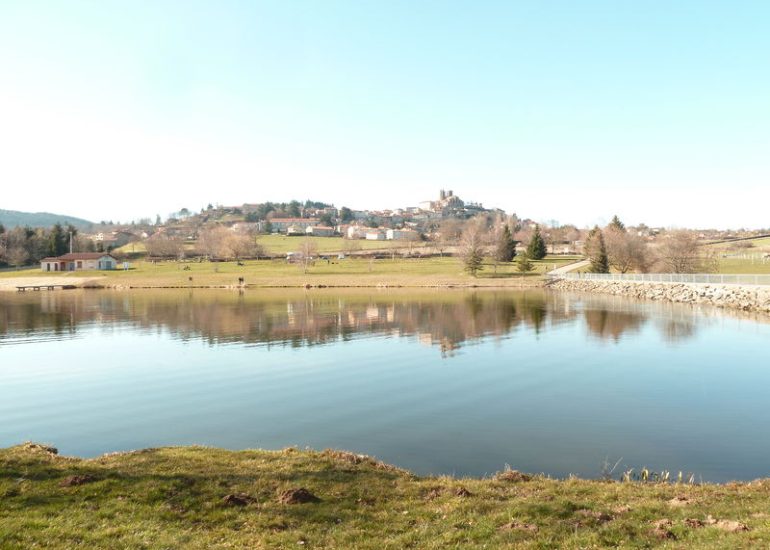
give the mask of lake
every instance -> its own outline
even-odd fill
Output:
[[[0,294],[0,447],[29,440],[54,444],[64,454],[90,457],[106,452],[158,446],[199,444],[235,449],[301,447],[346,449],[371,455],[419,474],[489,475],[506,467],[558,476],[600,477],[603,463],[618,464],[613,476],[628,468],[693,472],[698,480],[721,481],[770,476],[770,440],[763,433],[770,420],[770,324],[737,314],[673,304],[645,303],[614,297],[529,291],[399,291],[375,290],[328,291],[294,291],[73,291]]]

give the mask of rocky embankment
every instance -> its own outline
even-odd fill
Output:
[[[770,287],[756,286],[678,283],[660,283],[644,282],[571,280],[561,279],[548,284],[549,288],[556,290],[590,292],[615,295],[619,295],[648,300],[659,300],[680,303],[707,305],[718,307],[760,312],[770,314]]]

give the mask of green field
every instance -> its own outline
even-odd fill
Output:
[[[419,549],[534,548],[570,549],[593,548],[770,548],[770,480],[712,485],[633,481],[556,480],[509,471],[484,479],[422,478],[359,455],[336,451],[229,451],[200,447],[166,448],[107,455],[89,460],[59,457],[51,451],[32,444],[0,450],[0,548],[11,550],[35,548],[72,549],[203,549],[306,548],[379,550],[412,548]]]
[[[354,251],[385,250],[383,251],[396,250],[406,251],[410,250],[426,250],[431,243],[421,242],[410,243],[403,241],[381,241],[344,239],[340,237],[292,237],[284,235],[266,235],[258,237],[257,242],[270,254],[282,254],[299,251],[305,242],[310,241],[320,254],[346,251],[353,247]]]
[[[770,274],[770,260],[759,258],[752,258],[754,259],[729,257],[719,259],[719,266],[718,273],[727,274]]]
[[[495,267],[490,261],[475,279],[463,271],[462,262],[458,258],[440,257],[415,259],[391,258],[376,259],[356,258],[317,260],[305,272],[302,265],[289,263],[285,260],[250,260],[240,266],[233,262],[186,262],[166,261],[154,263],[143,261],[131,262],[131,269],[127,271],[54,273],[43,273],[38,268],[1,272],[0,278],[45,276],[64,278],[69,277],[92,276],[96,279],[93,284],[110,287],[164,287],[236,286],[242,276],[246,285],[265,287],[285,287],[311,285],[348,287],[367,286],[442,286],[446,285],[511,286],[539,284],[542,274],[564,263],[573,262],[574,258],[558,256],[534,262],[535,271],[525,275],[518,273],[515,263]]]

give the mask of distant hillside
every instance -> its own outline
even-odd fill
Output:
[[[56,223],[67,224],[71,224],[79,229],[87,229],[93,225],[93,222],[70,216],[43,212],[33,213],[24,212],[0,209],[0,224],[9,229],[18,226],[43,227],[50,227]]]

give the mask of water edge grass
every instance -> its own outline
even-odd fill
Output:
[[[27,444],[0,450],[0,548],[378,548],[651,548],[753,548],[770,546],[770,479],[750,483],[706,484],[652,483],[570,479],[558,480],[509,471],[483,479],[459,479],[448,477],[420,477],[362,456],[346,452],[287,449],[280,451],[232,451],[201,447],[162,448],[83,459],[61,457],[43,445]],[[300,489],[316,499],[303,498]]]

